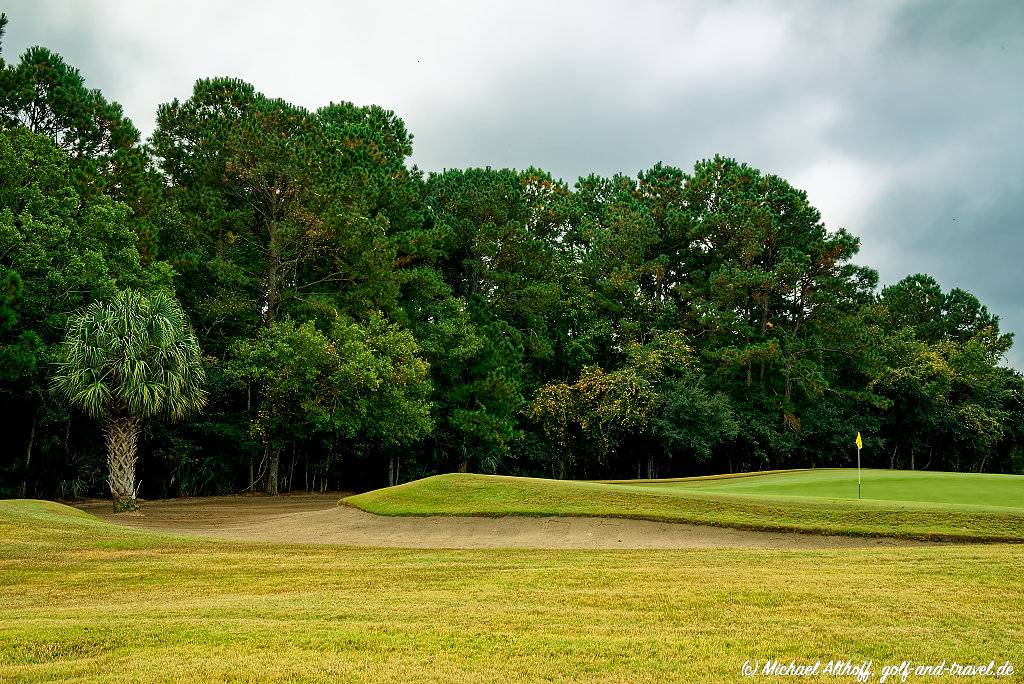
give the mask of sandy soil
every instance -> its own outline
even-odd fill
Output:
[[[924,542],[876,538],[859,538],[745,531],[706,526],[608,518],[522,517],[397,517],[373,515],[336,502],[344,495],[336,494],[297,494],[277,496],[236,496],[175,499],[144,502],[141,512],[113,515],[108,501],[92,501],[77,505],[81,509],[120,524],[159,531],[236,540],[308,544],[418,548],[655,549],[722,548],[814,549],[920,545]]]

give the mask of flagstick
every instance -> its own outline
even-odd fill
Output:
[[[858,446],[857,451],[858,478],[858,499],[861,499],[861,460],[860,456],[861,448],[862,447]]]

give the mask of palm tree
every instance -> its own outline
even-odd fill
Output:
[[[70,319],[66,339],[59,349],[56,374],[52,382],[54,390],[91,417],[104,420],[109,472],[109,484],[116,512],[138,509],[135,499],[135,468],[138,438],[143,420],[160,414],[175,421],[201,408],[207,396],[202,387],[205,379],[198,342],[187,317],[174,297],[162,292],[148,296],[134,290],[124,290],[109,301],[92,303]]]

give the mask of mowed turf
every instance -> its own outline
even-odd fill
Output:
[[[861,477],[863,498],[869,500],[978,505],[1001,507],[1024,508],[1024,477],[1016,475],[863,469]],[[853,469],[820,469],[816,470],[787,471],[743,477],[721,478],[690,478],[656,481],[636,481],[636,485],[668,490],[687,491],[694,489],[724,493],[813,497],[839,499],[853,499],[857,497],[857,471]]]
[[[373,513],[391,515],[573,515],[627,517],[725,526],[750,529],[959,541],[1024,541],[1024,477],[1012,475],[987,475],[898,471],[864,471],[864,499],[856,500],[856,470],[830,469],[653,481],[587,482],[463,474],[440,475],[347,498],[343,502]]]
[[[883,665],[908,659],[916,663],[1009,661],[1024,668],[1024,555],[1016,545],[978,545],[831,551],[444,551],[356,549],[250,544],[165,536],[109,524],[70,508],[47,502],[1,501],[0,514],[0,681],[147,682],[269,681],[274,682],[744,682],[739,670],[746,659],[776,657],[786,662],[836,658],[873,661],[875,682]]]

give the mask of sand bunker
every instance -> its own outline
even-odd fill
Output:
[[[275,497],[261,496],[202,497],[144,502],[141,513],[113,515],[108,501],[92,501],[77,506],[106,520],[134,527],[181,534],[246,541],[404,548],[652,549],[741,548],[790,549],[855,548],[920,545],[928,543],[893,539],[826,536],[791,533],[757,532],[695,525],[609,518],[524,517],[396,517],[375,515],[336,503],[342,494],[302,494]]]

